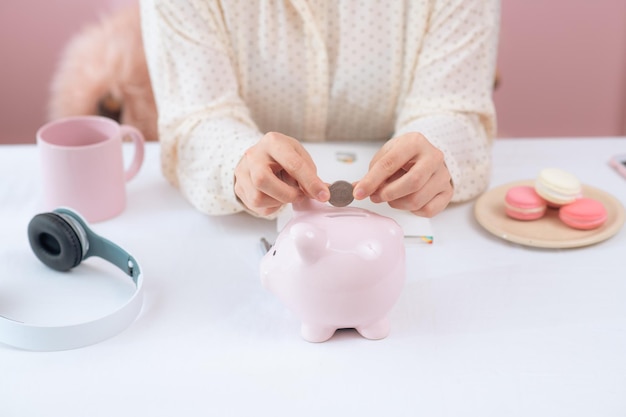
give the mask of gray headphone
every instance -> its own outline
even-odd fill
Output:
[[[133,322],[141,310],[143,299],[143,279],[141,269],[134,257],[112,242],[94,233],[83,218],[76,212],[66,208],[60,208],[51,212],[39,214],[33,217],[28,226],[28,236],[31,248],[37,257],[46,265],[58,271],[66,271],[77,266],[85,259],[92,256],[100,257],[112,263],[128,275],[134,284],[135,290],[130,299],[118,309],[104,316],[91,321],[61,326],[44,326],[28,324],[2,316],[0,316],[0,342],[23,349],[42,351],[68,350],[93,344],[109,338],[122,331]]]

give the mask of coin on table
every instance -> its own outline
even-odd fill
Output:
[[[352,184],[346,181],[341,180],[337,181],[330,185],[329,189],[330,193],[330,198],[329,203],[336,207],[344,207],[350,204],[353,200],[353,188]]]

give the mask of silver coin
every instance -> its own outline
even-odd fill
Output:
[[[341,180],[337,181],[330,185],[329,189],[330,193],[330,198],[329,203],[336,207],[344,207],[350,204],[353,200],[353,188],[352,184],[346,181]]]

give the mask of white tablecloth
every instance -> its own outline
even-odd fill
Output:
[[[326,343],[312,344],[301,340],[298,320],[271,294],[261,287],[258,275],[259,237],[275,238],[275,224],[243,214],[214,218],[197,213],[160,175],[157,145],[147,148],[147,160],[139,176],[128,184],[128,206],[124,213],[113,220],[93,225],[93,229],[127,249],[141,262],[145,275],[146,299],[141,316],[126,331],[100,344],[72,351],[41,353],[22,351],[0,344],[0,416],[116,416],[360,416],[626,416],[626,230],[599,244],[579,249],[559,250],[534,249],[509,243],[487,233],[472,218],[472,202],[451,207],[432,220],[436,243],[407,247],[408,278],[400,299],[391,313],[391,335],[382,341],[369,341],[350,330],[342,330]],[[39,209],[40,196],[37,152],[35,145],[0,145],[0,314],[50,322],[100,315],[124,301],[130,291],[113,281],[126,278],[99,260],[89,260],[69,274],[54,273],[39,263],[29,251],[25,225]],[[625,138],[499,140],[495,145],[492,186],[535,176],[543,167],[554,166],[576,173],[583,182],[611,193],[626,205],[626,182],[606,164],[611,155],[626,152]]]

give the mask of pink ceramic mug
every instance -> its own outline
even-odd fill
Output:
[[[50,210],[62,206],[77,210],[87,221],[96,222],[109,219],[121,213],[126,205],[126,182],[137,174],[143,162],[144,152],[144,138],[140,131],[128,125],[120,125],[112,119],[98,116],[74,116],[52,121],[39,129],[37,133],[37,142],[40,154],[43,185],[44,210]],[[130,137],[134,145],[134,156],[128,167],[124,167],[122,141],[123,137]]]

